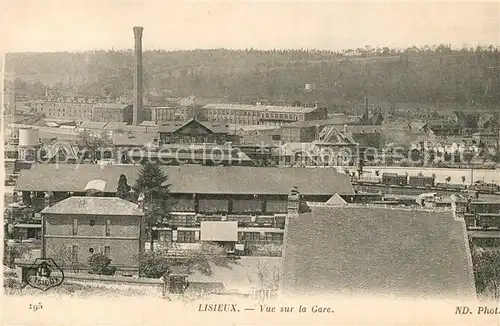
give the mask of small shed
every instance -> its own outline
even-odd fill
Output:
[[[234,251],[235,244],[238,240],[238,225],[237,221],[201,221],[201,232],[200,237],[202,242],[213,242],[223,246],[229,251]]]

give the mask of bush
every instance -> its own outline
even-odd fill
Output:
[[[139,258],[139,276],[149,278],[160,278],[166,274],[170,273],[169,263],[167,254],[167,250],[159,250],[155,251],[148,251],[143,253]]]
[[[21,288],[22,284],[17,278],[11,277],[5,277],[4,280],[4,288],[19,289]]]
[[[90,273],[94,274],[105,275],[113,275],[116,271],[116,267],[110,266],[109,266],[111,262],[111,259],[100,253],[95,253],[89,257],[88,262],[90,270]]]
[[[4,251],[3,264],[13,268],[15,259],[22,259],[31,260],[34,258],[31,252],[33,248],[33,246],[25,244],[7,244],[5,241],[4,246]]]

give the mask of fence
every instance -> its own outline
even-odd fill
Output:
[[[142,292],[145,291],[150,294],[161,296],[165,296],[167,292],[167,283],[166,283],[160,279],[155,279],[131,277],[119,276],[111,276],[81,273],[76,273],[64,272],[64,283],[71,284],[81,284],[109,288],[123,288],[131,290],[138,290]],[[61,272],[53,272],[52,276],[61,276]]]

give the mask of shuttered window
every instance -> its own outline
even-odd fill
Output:
[[[110,236],[110,232],[111,220],[109,219],[106,220],[106,225],[105,234],[106,236]]]
[[[78,231],[78,219],[73,219],[73,226],[72,233],[73,235],[77,235]]]
[[[196,238],[195,231],[177,231],[177,242],[180,243],[194,243],[196,242]]]
[[[71,262],[74,263],[78,262],[78,247],[77,245],[67,246],[70,256]]]
[[[105,255],[107,257],[111,256],[110,255],[110,246],[100,246],[99,249],[99,253]]]

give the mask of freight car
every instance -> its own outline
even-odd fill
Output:
[[[413,187],[417,187],[430,188],[434,187],[435,180],[434,177],[422,176],[418,175],[420,176],[410,176],[409,178],[408,185]]]
[[[499,192],[500,190],[500,186],[496,184],[492,183],[488,183],[478,182],[472,185],[471,185],[470,189],[477,191],[481,193],[489,194],[493,194]]]
[[[408,184],[406,175],[400,175],[396,173],[383,173],[382,176],[382,184],[389,185],[407,186]]]
[[[440,189],[444,189],[454,191],[462,191],[466,189],[467,187],[466,185],[460,184],[439,183],[438,183],[436,183],[434,187]]]
[[[500,212],[500,202],[483,202],[477,201],[475,202],[471,202],[469,206],[470,213],[475,214],[481,214],[488,213],[499,214]]]
[[[500,228],[500,213],[481,213],[483,214],[478,214],[476,218],[476,224],[478,227],[485,228]]]

